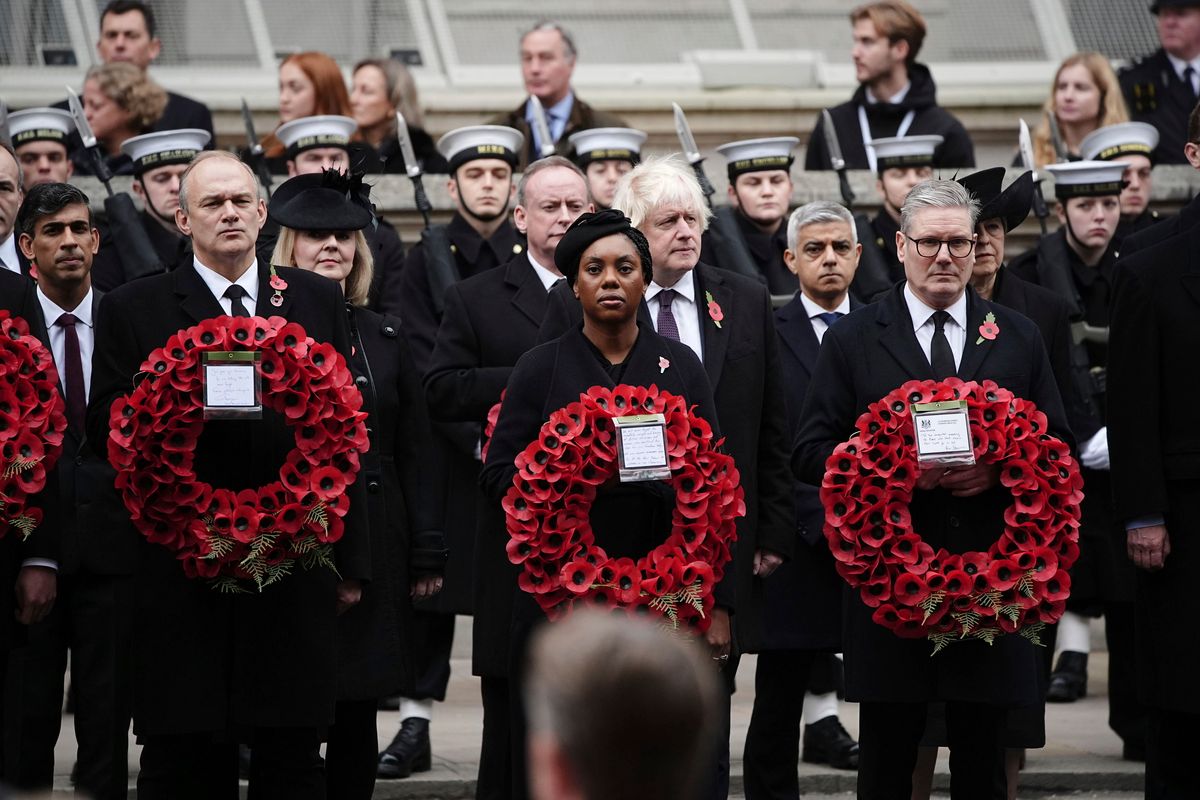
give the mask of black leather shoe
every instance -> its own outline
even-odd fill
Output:
[[[801,755],[802,760],[807,763],[828,764],[835,769],[854,770],[858,769],[859,753],[859,745],[847,732],[836,715],[832,715],[812,724],[805,725],[803,732]]]
[[[1063,651],[1060,655],[1051,676],[1046,698],[1048,702],[1064,703],[1073,702],[1087,696],[1087,672],[1088,654],[1071,651]]]
[[[411,717],[403,720],[400,728],[390,744],[379,756],[376,777],[384,779],[399,779],[409,777],[412,773],[429,771],[431,767],[431,748],[429,734],[429,721],[421,718]]]

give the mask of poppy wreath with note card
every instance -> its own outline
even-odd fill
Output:
[[[59,379],[51,353],[31,332],[25,320],[0,309],[0,539],[12,528],[28,538],[42,521],[42,509],[29,505],[29,499],[45,488],[47,476],[61,454],[67,423],[64,400],[59,391]]]
[[[343,518],[348,509],[346,488],[354,482],[369,444],[361,395],[344,360],[331,344],[314,342],[299,324],[276,317],[216,317],[174,334],[142,363],[133,392],[113,402],[110,414],[109,459],[117,472],[116,485],[136,527],[144,537],[173,551],[189,577],[210,580],[223,591],[260,590],[289,574],[296,566],[333,568],[332,545],[343,535]],[[216,488],[198,478],[194,466],[197,442],[204,428],[202,353],[213,351],[255,351],[261,354],[256,366],[262,382],[262,405],[278,413],[295,432],[295,446],[287,455],[276,480],[262,487],[239,490]]]
[[[564,617],[575,607],[591,605],[659,616],[670,626],[703,633],[710,626],[714,586],[722,579],[736,536],[736,519],[745,515],[744,492],[732,458],[721,451],[708,423],[686,406],[683,398],[653,387],[617,386],[612,388],[592,387],[574,402],[550,415],[536,438],[515,459],[517,473],[502,503],[507,521],[509,561],[522,567],[519,588],[532,595],[551,621]],[[619,470],[614,417],[657,413],[665,415],[671,487],[676,491],[670,531],[662,543],[638,559],[610,557],[596,542],[588,516],[600,487],[615,476]]]
[[[1061,618],[1071,585],[1067,571],[1077,558],[1082,479],[1067,444],[1049,434],[1046,416],[1033,405],[990,381],[979,383],[950,378],[944,381],[910,381],[868,407],[855,423],[856,431],[829,456],[820,494],[825,513],[825,533],[839,573],[874,611],[873,620],[904,638],[930,638],[935,653],[956,640],[975,639],[991,642],[999,635],[1017,633],[1037,642],[1043,628]],[[909,509],[919,472],[910,404],[966,399],[976,463],[999,465],[1000,483],[1012,493],[1013,502],[1004,513],[1004,532],[986,552],[951,553],[945,549],[934,550],[914,529]]]

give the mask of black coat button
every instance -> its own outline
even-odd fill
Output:
[[[385,335],[392,338],[396,337],[397,333],[396,328],[391,325],[384,325],[382,330]]]
[[[372,480],[368,482],[367,487],[367,491],[372,494],[378,494],[380,490],[380,482]]]
[[[368,380],[366,376],[360,376],[356,377],[355,382],[359,387],[364,387],[368,384]]]
[[[952,527],[957,528],[960,524],[960,519],[956,516],[950,516],[948,519],[948,524]]]

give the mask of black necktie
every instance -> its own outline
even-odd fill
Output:
[[[245,290],[241,285],[233,284],[227,288],[223,295],[231,300],[231,316],[238,317],[251,317],[250,313],[242,302],[242,298],[247,295]]]
[[[84,427],[86,404],[87,403],[80,347],[76,326],[78,320],[73,314],[65,313],[59,316],[55,323],[64,331],[64,384],[67,415],[69,424],[81,433]]]
[[[827,327],[832,327],[838,320],[844,316],[843,312],[823,312],[816,315],[816,317],[820,319],[825,323]]]
[[[938,310],[932,316],[936,326],[931,343],[931,354],[930,361],[935,375],[939,380],[955,376],[957,372],[954,355],[943,327],[950,316],[945,310]]]
[[[1197,96],[1195,80],[1196,70],[1190,65],[1185,68],[1183,72],[1183,77],[1186,84],[1194,99]]]

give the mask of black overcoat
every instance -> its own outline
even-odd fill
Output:
[[[1109,388],[1109,437],[1116,515],[1123,524],[1156,516],[1165,517],[1171,549],[1161,572],[1137,571],[1137,607],[1139,678],[1148,706],[1180,712],[1200,713],[1200,687],[1195,678],[1195,665],[1200,657],[1200,636],[1188,621],[1200,612],[1196,583],[1200,568],[1200,430],[1195,423],[1196,397],[1200,395],[1200,374],[1189,367],[1200,348],[1196,323],[1200,310],[1200,228],[1135,253],[1119,264],[1110,331]]]
[[[934,699],[1029,705],[1036,701],[1038,658],[1030,641],[1018,636],[1002,636],[991,646],[979,641],[958,642],[931,658],[932,645],[925,639],[904,639],[872,621],[870,609],[847,587],[844,591],[844,643],[847,697],[858,701],[924,702]],[[825,334],[812,383],[821,389],[807,394],[792,464],[799,479],[815,484],[822,480],[828,455],[853,432],[856,419],[871,404],[907,381],[934,379],[934,373],[917,340],[903,295],[903,283],[880,301],[850,314]],[[1008,309],[982,300],[968,287],[967,339],[957,377],[966,380],[991,380],[1032,402],[1047,415],[1051,431],[1070,442],[1067,424],[1039,331],[1028,319]],[[986,550],[1003,532],[1003,510],[1012,503],[1008,490],[1001,485],[971,498],[955,498],[942,489],[916,493],[911,508],[914,529],[934,548],[945,546],[953,552]],[[984,322],[986,313],[994,312],[1000,335],[977,345],[969,334]]]
[[[362,477],[365,482],[373,580],[365,588],[361,602],[338,618],[338,642],[340,677],[339,699],[370,700],[412,690],[413,675],[410,639],[412,609],[409,592],[414,573],[409,553],[418,538],[438,534],[441,497],[440,477],[427,461],[430,445],[429,424],[419,377],[397,321],[360,307],[351,307],[349,315],[354,353],[350,363],[364,398],[371,449],[362,458]]]
[[[444,422],[468,423],[480,432],[490,409],[498,401],[519,358],[535,344],[547,303],[547,291],[524,252],[501,268],[490,270],[451,286],[446,295],[446,308],[429,369],[425,377],[426,398],[431,418]],[[504,518],[499,506],[485,502],[478,484],[479,461],[474,461],[474,484],[455,494],[450,505],[471,504],[475,522],[473,601],[475,618],[473,628],[473,668],[476,675],[501,676],[507,675],[509,634],[513,594],[518,572],[507,560]]]
[[[332,721],[337,682],[335,622],[336,576],[330,569],[300,570],[260,593],[220,594],[202,580],[190,580],[167,549],[139,539],[139,563],[135,578],[135,666],[139,675],[134,698],[135,731],[142,735],[170,735],[248,727],[322,727]],[[99,308],[87,432],[93,447],[106,456],[109,409],[115,399],[131,391],[143,359],[176,332],[224,312],[192,265],[183,265],[174,272],[131,282],[106,295]],[[277,414],[266,410],[262,421],[209,421],[195,452],[197,475],[212,484],[236,489],[260,486],[277,479],[279,468],[296,437]],[[316,342],[331,342],[346,359],[350,354],[349,332],[340,288],[324,277],[294,268],[277,269],[288,285],[281,307],[271,305],[268,267],[259,263],[258,316],[281,316],[301,325]],[[347,490],[350,500],[343,539],[335,545],[335,558],[341,578],[367,580],[372,577],[362,474]]]
[[[703,344],[703,363],[710,381],[728,452],[735,458],[745,491],[748,515],[740,520],[732,570],[736,591],[734,629],[738,646],[744,652],[754,652],[763,645],[764,580],[753,575],[753,557],[756,549],[768,549],[790,558],[795,548],[792,479],[787,470],[787,423],[778,345],[767,287],[755,280],[699,262],[692,272]],[[556,287],[539,340],[549,341],[582,320],[582,308],[566,286]],[[723,317],[718,328],[707,307],[706,291],[721,310]],[[644,301],[638,313],[641,321],[651,323]]]

